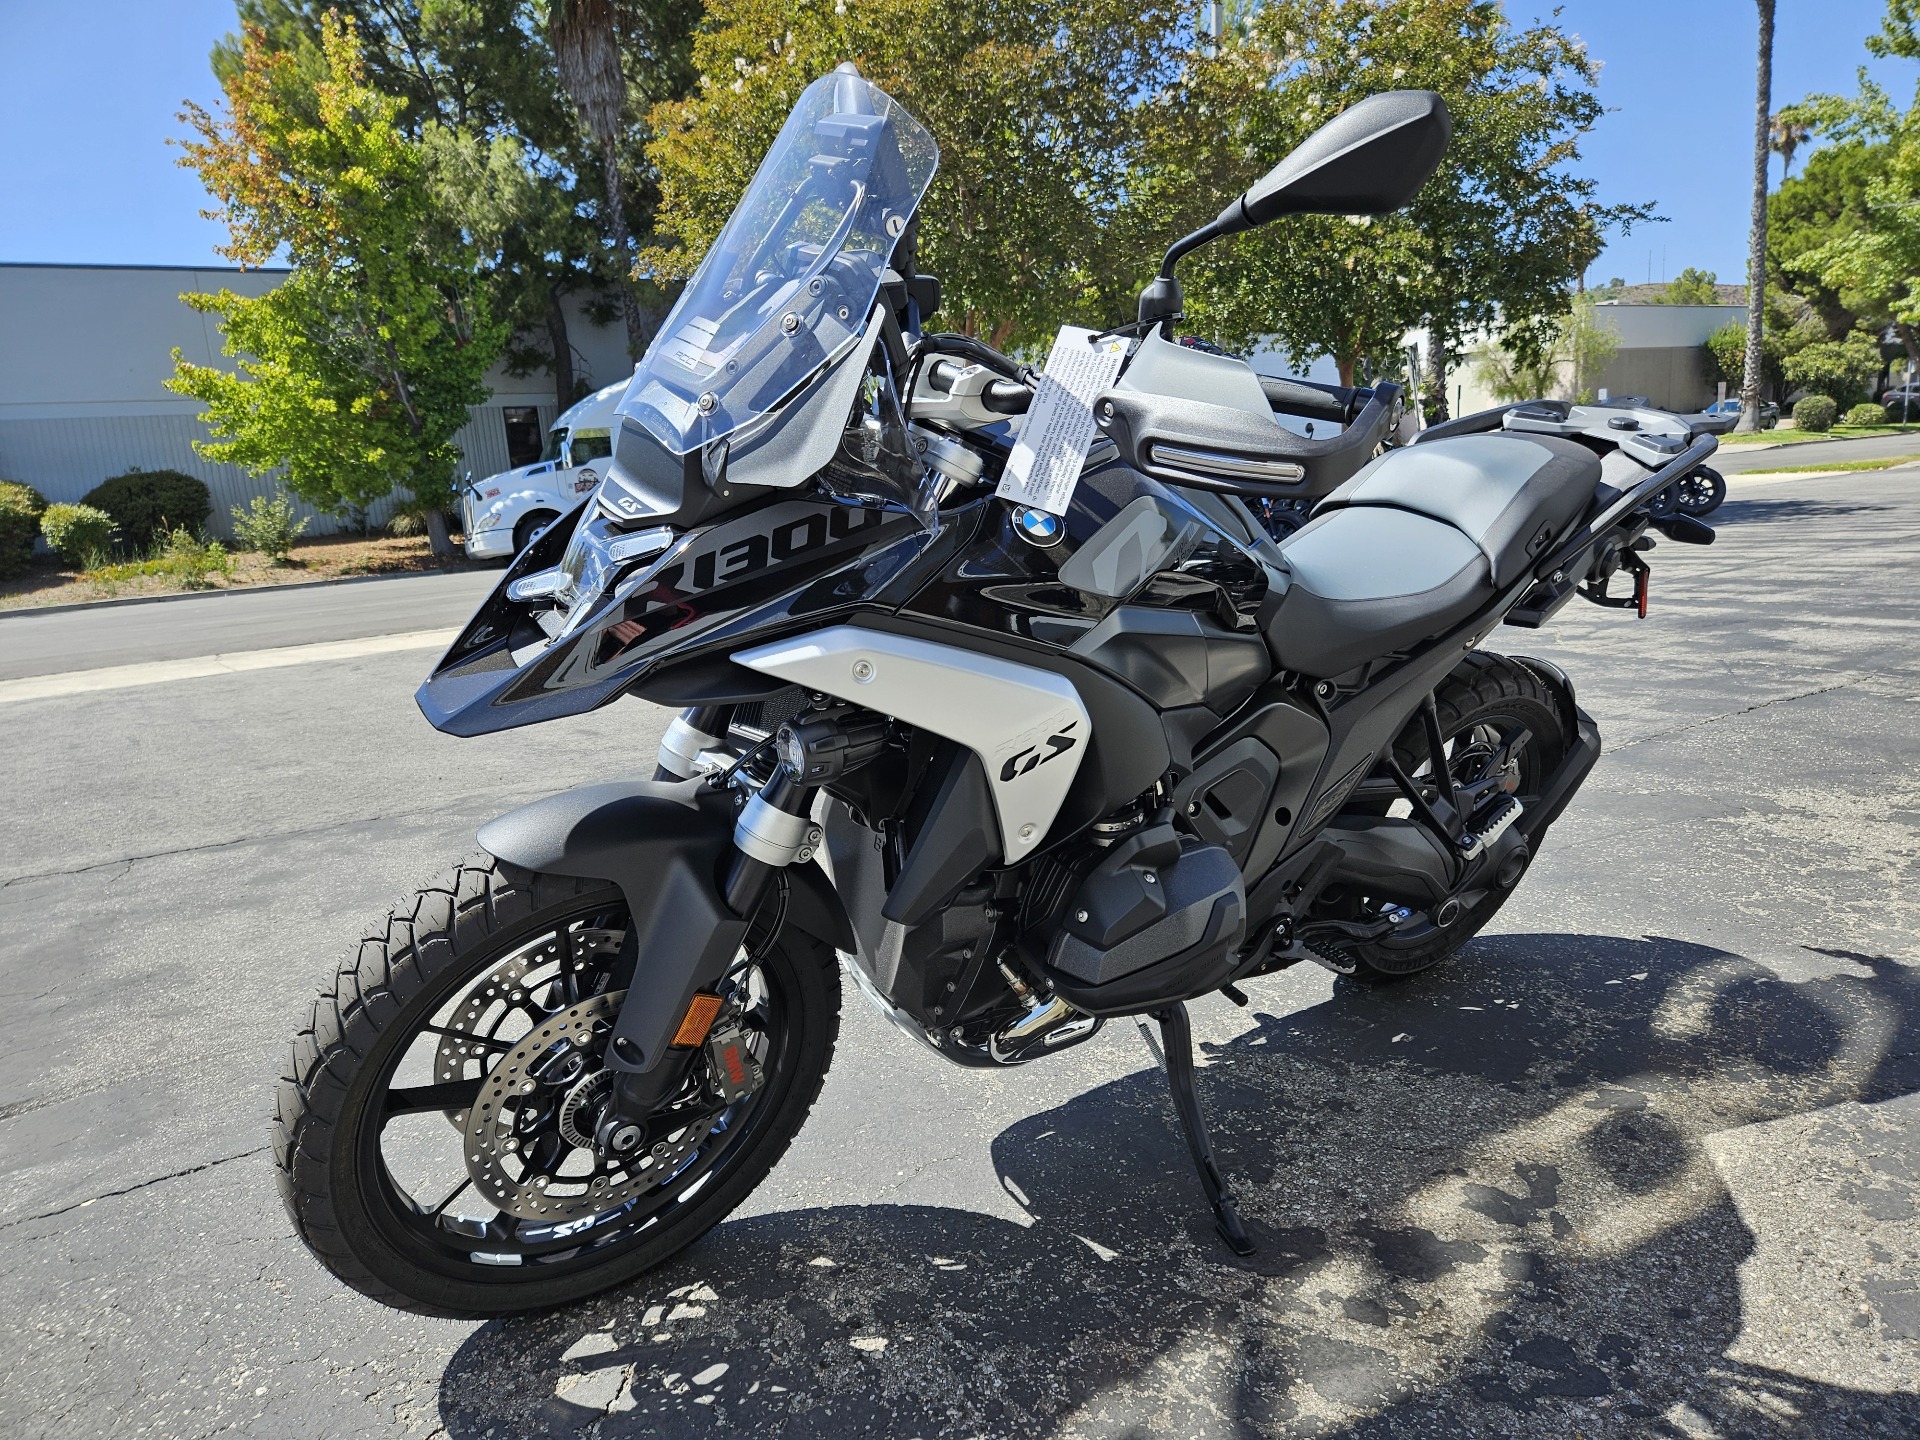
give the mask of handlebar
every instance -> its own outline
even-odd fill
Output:
[[[1021,381],[1000,379],[988,382],[980,398],[987,411],[1010,416],[1024,413],[1029,409],[1033,396],[1033,390]],[[948,358],[936,358],[928,363],[925,372],[927,387],[941,394],[949,393],[960,374],[971,366],[966,362]]]
[[[1373,397],[1373,389],[1345,387],[1289,378],[1259,376],[1260,385],[1269,405],[1273,410],[1305,418],[1329,420],[1343,425],[1351,423]]]

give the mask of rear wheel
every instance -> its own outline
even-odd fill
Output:
[[[595,1140],[614,1078],[600,1058],[624,989],[621,952],[629,917],[621,892],[600,882],[537,874],[485,858],[395,912],[317,999],[281,1082],[274,1136],[282,1196],[304,1242],[337,1277],[374,1299],[415,1313],[474,1318],[569,1303],[633,1277],[678,1253],[738,1206],[784,1152],[817,1097],[838,1029],[839,973],[831,950],[793,931],[755,941],[728,974],[714,1034],[738,1042],[727,1061],[747,1066],[721,1078],[703,1048],[622,1156]]]
[[[1679,512],[1695,517],[1707,515],[1717,509],[1726,498],[1727,486],[1724,478],[1718,471],[1702,465],[1680,481],[1674,488],[1676,506]]]
[[[1519,661],[1487,652],[1471,652],[1436,691],[1436,704],[1450,774],[1472,807],[1469,828],[1511,794],[1530,807],[1570,746],[1569,722],[1554,691],[1540,675]],[[1447,924],[1419,927],[1404,940],[1340,941],[1333,947],[1354,964],[1356,979],[1395,980],[1429,969],[1454,952],[1493,918],[1512,890],[1488,881],[1485,895],[1454,913]],[[1418,782],[1432,775],[1424,725],[1416,715],[1395,741],[1394,757]],[[1380,897],[1349,893],[1339,898],[1346,918],[1368,919],[1393,902]]]

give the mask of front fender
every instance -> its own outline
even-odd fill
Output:
[[[520,807],[484,825],[477,836],[483,849],[497,858],[533,871],[611,882],[619,888],[631,912],[628,949],[637,961],[606,1058],[614,1068],[641,1074],[655,1069],[668,1053],[668,1042],[696,992],[717,983],[735,958],[748,926],[726,906],[721,889],[723,865],[733,853],[734,795],[697,778],[678,782],[632,781],[582,786]],[[853,949],[852,931],[839,898],[817,864],[787,866],[786,923],[837,949]]]

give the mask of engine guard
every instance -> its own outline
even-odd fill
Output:
[[[670,1040],[695,993],[716,984],[731,965],[748,930],[748,921],[732,913],[722,897],[719,877],[723,862],[733,852],[734,794],[697,778],[677,782],[632,781],[583,786],[530,803],[483,825],[477,840],[490,855],[531,871],[612,882],[621,890],[631,914],[628,944],[636,958],[634,974],[612,1032],[606,1063],[616,1071],[649,1075],[668,1058]],[[786,866],[784,922],[837,949],[853,948],[852,930],[837,895],[817,864]]]

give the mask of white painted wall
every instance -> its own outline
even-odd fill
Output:
[[[0,478],[30,483],[53,501],[75,501],[105,478],[133,467],[177,469],[202,478],[213,496],[212,528],[226,533],[229,509],[273,488],[272,480],[199,457],[192,442],[207,438],[197,402],[165,390],[175,347],[192,363],[228,367],[216,318],[190,309],[178,296],[227,288],[244,295],[261,295],[278,283],[286,271],[169,267],[110,267],[0,264]],[[543,430],[558,414],[551,379],[543,372],[516,378],[497,368],[486,377],[494,393],[456,437],[468,467],[481,476],[507,468],[503,408],[509,405],[539,408]],[[570,299],[568,316],[578,375],[596,387],[616,381],[631,370],[620,326],[595,326]],[[317,516],[316,532],[330,523]]]

